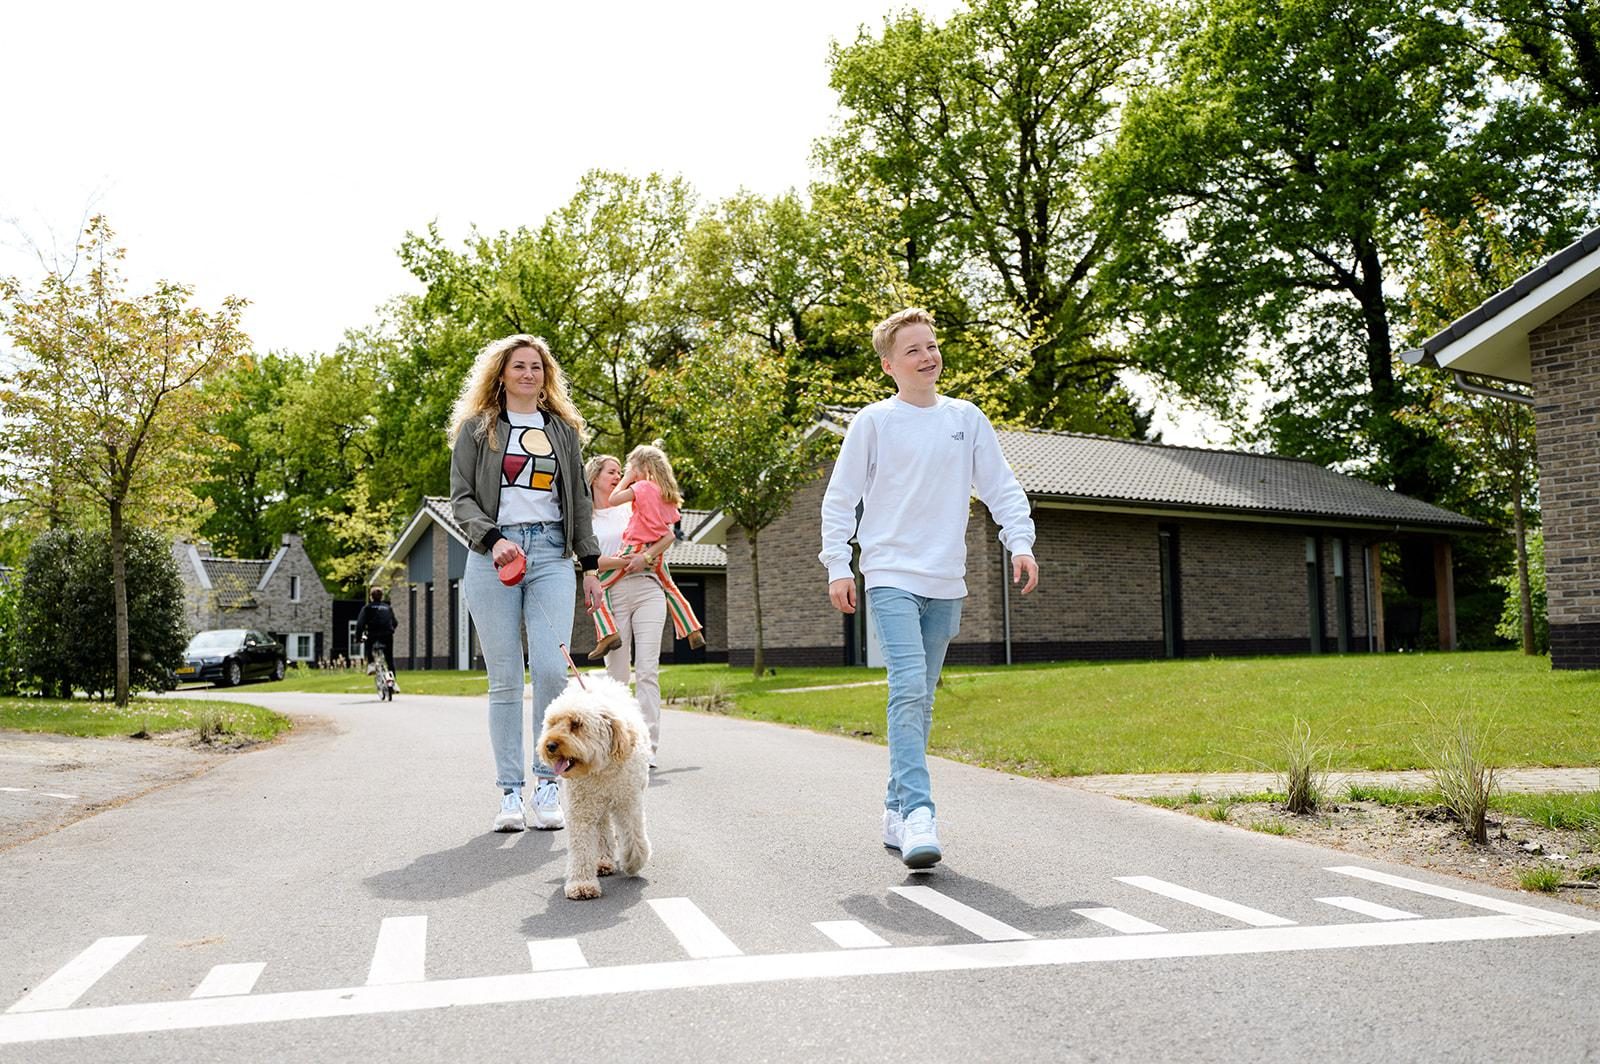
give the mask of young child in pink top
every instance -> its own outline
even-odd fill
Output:
[[[650,445],[639,445],[628,456],[623,478],[610,496],[609,506],[632,501],[632,513],[622,536],[623,545],[618,557],[629,559],[625,568],[610,569],[600,577],[605,594],[603,603],[593,611],[597,643],[587,657],[597,661],[622,642],[610,606],[610,588],[628,573],[649,571],[665,591],[668,610],[679,638],[686,638],[692,649],[704,646],[703,628],[689,603],[673,581],[662,557],[675,540],[673,525],[679,520],[682,497],[668,458],[660,448]]]

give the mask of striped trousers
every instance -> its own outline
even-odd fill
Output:
[[[689,603],[672,579],[663,557],[657,557],[646,572],[655,578],[665,593],[668,614],[672,619],[677,638],[684,639],[691,632],[700,630],[702,626]],[[593,617],[597,642],[615,633],[617,628],[611,605],[610,590],[627,572],[626,567],[607,570],[599,580],[605,592],[602,604],[593,611]],[[617,557],[625,558],[646,549],[632,544],[624,544]]]

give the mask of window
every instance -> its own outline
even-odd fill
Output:
[[[310,661],[314,659],[314,635],[310,633],[292,633],[287,637],[288,656],[292,661]]]
[[[289,598],[291,602],[297,602],[301,601],[300,586],[300,576],[291,575],[289,578]]]
[[[1308,536],[1305,541],[1305,553],[1308,606],[1308,620],[1311,653],[1321,653],[1324,648],[1324,636],[1322,576],[1320,543],[1318,537]]]

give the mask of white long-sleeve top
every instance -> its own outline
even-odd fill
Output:
[[[965,534],[971,494],[976,493],[1000,528],[999,539],[1012,554],[1032,555],[1035,530],[1027,498],[1001,452],[997,435],[984,413],[968,401],[940,396],[933,407],[919,407],[894,397],[866,406],[851,422],[824,496],[821,513],[822,549],[818,558],[827,569],[829,581],[852,577],[850,539],[854,533],[861,549],[860,564],[867,587],[890,586],[931,598],[965,598]],[[858,526],[857,505],[863,507]]]

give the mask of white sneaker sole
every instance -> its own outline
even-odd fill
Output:
[[[902,853],[902,859],[907,868],[918,869],[930,868],[942,859],[942,850],[936,846],[924,844]]]
[[[493,829],[496,833],[512,833],[524,830],[523,818],[522,814],[503,813],[496,816]]]

